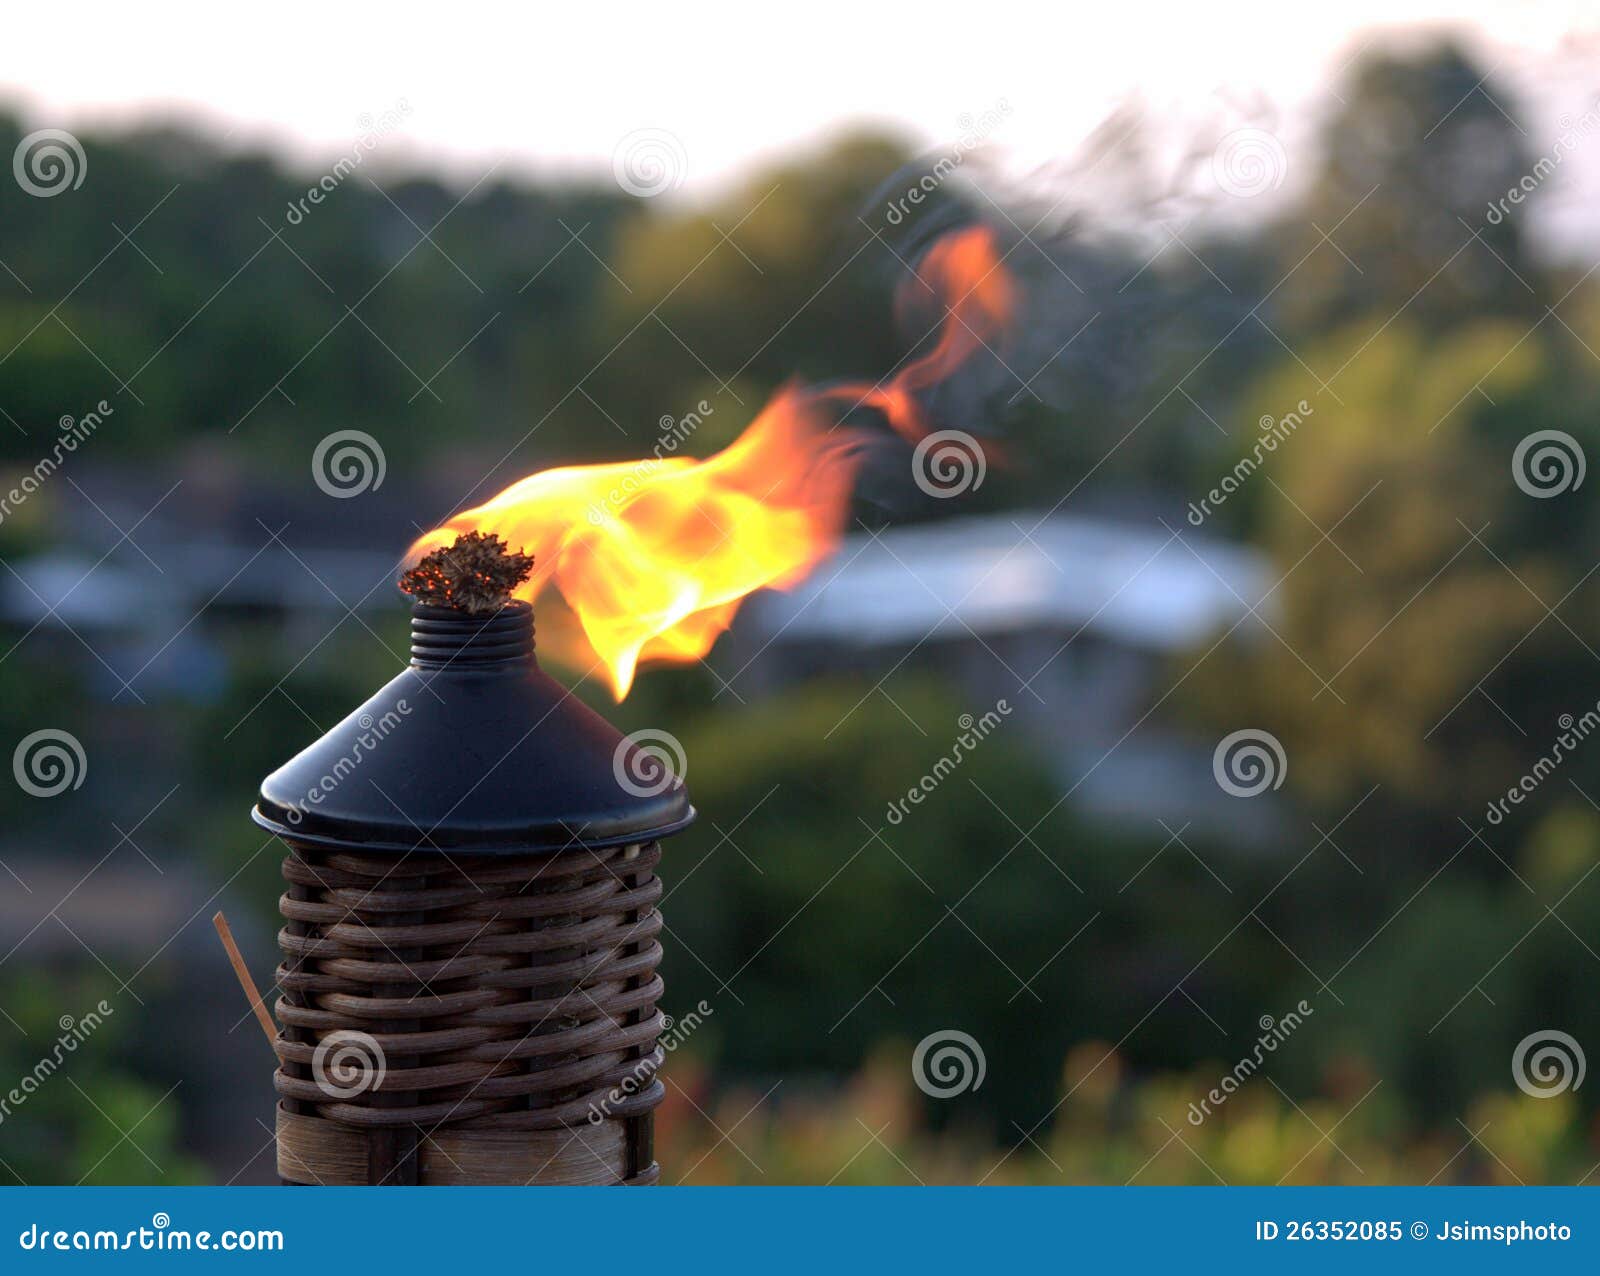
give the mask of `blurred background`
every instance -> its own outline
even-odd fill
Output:
[[[574,16],[547,27],[463,9],[458,22],[247,31],[242,15],[123,30],[108,17],[72,64],[10,65],[0,86],[0,542],[0,726],[12,769],[0,789],[0,1094],[0,1177],[32,1183],[271,1182],[272,1063],[209,925],[224,907],[260,983],[272,982],[281,851],[247,817],[257,781],[392,675],[406,646],[395,564],[419,531],[544,467],[647,457],[670,423],[697,416],[683,452],[704,457],[732,440],[785,380],[880,379],[920,347],[891,298],[934,233],[978,219],[993,227],[1027,301],[1017,332],[929,399],[930,416],[981,439],[986,471],[954,497],[915,482],[910,448],[881,432],[841,552],[795,592],[755,597],[703,666],[646,672],[620,706],[592,679],[577,692],[627,730],[665,726],[683,741],[700,823],[668,846],[666,1009],[680,1019],[657,1140],[666,1182],[1587,1182],[1600,1166],[1600,1131],[1583,1052],[1599,1043],[1600,726],[1599,483],[1583,481],[1600,399],[1600,24],[1575,7],[1383,5],[1286,25],[1269,10],[1158,18],[937,15],[918,28],[811,6],[763,36],[730,14],[627,37]],[[314,457],[336,431],[367,435],[368,466],[338,485]],[[929,1075],[932,1054],[954,1039],[967,1069]]]

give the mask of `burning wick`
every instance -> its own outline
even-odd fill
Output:
[[[401,575],[397,586],[420,603],[453,608],[475,616],[491,615],[502,608],[517,587],[533,573],[534,558],[511,550],[496,534],[471,531],[459,535],[452,545],[434,550]]]
[[[836,547],[848,518],[855,477],[871,434],[841,422],[859,407],[877,410],[896,433],[913,444],[932,436],[919,398],[1000,337],[1013,317],[1017,292],[987,227],[947,233],[930,247],[896,297],[903,318],[931,314],[931,347],[874,384],[783,387],[732,445],[704,460],[661,455],[635,462],[557,468],[532,475],[419,539],[410,551],[421,558],[401,586],[421,599],[462,608],[501,606],[507,592],[531,601],[548,584],[557,588],[571,616],[556,612],[541,641],[559,659],[578,668],[602,665],[618,701],[627,696],[640,661],[692,662],[705,656],[746,597],[757,589],[794,587]],[[462,545],[481,532],[504,537],[538,559],[511,582]],[[975,449],[977,439],[954,432]]]

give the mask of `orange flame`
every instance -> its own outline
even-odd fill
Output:
[[[814,389],[791,384],[779,391],[733,444],[703,462],[681,457],[553,469],[532,475],[420,538],[411,549],[412,560],[471,530],[491,532],[536,559],[534,573],[516,595],[531,600],[550,583],[562,594],[576,624],[541,627],[540,645],[565,662],[603,664],[618,701],[627,695],[640,662],[690,662],[702,658],[730,623],[742,599],[760,587],[792,587],[836,547],[845,522],[865,434],[853,428],[836,428],[839,401],[877,408],[899,434],[914,442],[928,431],[916,394],[931,387],[999,335],[1015,309],[1016,290],[987,228],[951,232],[932,246],[897,298],[903,315],[928,305],[943,316],[934,347],[879,384]]]

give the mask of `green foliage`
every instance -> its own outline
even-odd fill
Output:
[[[1407,315],[1433,330],[1491,315],[1516,315],[1525,327],[1539,317],[1542,305],[1560,295],[1540,286],[1541,271],[1520,217],[1490,219],[1488,208],[1529,172],[1533,162],[1525,132],[1506,116],[1497,95],[1478,91],[1485,73],[1457,47],[1445,44],[1408,56],[1378,52],[1358,63],[1339,92],[1341,101],[1320,133],[1321,159],[1312,187],[1281,236],[1283,271],[1295,268],[1283,305],[1296,330],[1305,331],[1375,315],[1385,317],[1410,298]],[[1441,264],[1458,247],[1466,248],[1442,271]],[[1322,246],[1325,231],[1338,251]]]
[[[1597,1157],[1593,1140],[1581,1137],[1573,1095],[1540,1100],[1511,1090],[1502,1080],[1474,1097],[1458,1125],[1420,1124],[1407,1112],[1399,1092],[1350,1059],[1317,1090],[1293,1100],[1264,1080],[1251,1081],[1195,1125],[1192,1115],[1233,1062],[1207,1061],[1189,1070],[1135,1078],[1117,1048],[1091,1039],[1069,1054],[1048,1113],[994,1139],[959,1118],[975,1096],[968,1092],[942,1103],[954,1119],[945,1129],[931,1129],[913,1083],[908,1047],[896,1042],[877,1051],[848,1083],[826,1095],[784,1087],[765,1096],[759,1088],[716,1089],[705,1070],[681,1055],[674,1058],[667,1102],[657,1115],[657,1149],[670,1181],[697,1184],[901,1184],[1308,1185],[1498,1185],[1585,1182]]]
[[[183,1105],[131,1071],[126,1061],[128,1037],[137,1032],[138,1007],[129,996],[104,979],[53,978],[34,972],[26,978],[8,978],[0,995],[8,1024],[0,1036],[0,1162],[9,1178],[22,1183],[180,1183],[205,1181],[205,1169],[181,1151],[177,1132]]]
[[[1294,436],[1279,446],[1238,507],[1247,531],[1268,550],[1281,585],[1273,596],[1275,639],[1230,653],[1200,672],[1192,693],[1247,706],[1295,753],[1297,781],[1322,800],[1348,805],[1375,782],[1417,804],[1443,812],[1475,809],[1519,774],[1520,739],[1506,733],[1502,705],[1512,708],[1520,730],[1553,737],[1561,713],[1580,713],[1594,701],[1575,693],[1592,661],[1582,642],[1596,642],[1586,564],[1571,554],[1574,534],[1593,530],[1597,507],[1586,487],[1569,494],[1567,507],[1554,513],[1515,488],[1510,457],[1520,435],[1539,428],[1564,428],[1593,447],[1600,437],[1592,425],[1575,421],[1568,405],[1579,389],[1552,372],[1545,338],[1493,321],[1432,337],[1405,320],[1354,326],[1306,347],[1311,366],[1347,369],[1333,394],[1321,395],[1293,363],[1269,373],[1249,396],[1252,409],[1277,416],[1307,398],[1313,410]],[[1249,449],[1254,426],[1238,432],[1216,465]],[[1541,624],[1547,609],[1575,589],[1559,623]]]
[[[1080,824],[1065,807],[1038,821],[1055,803],[1054,786],[1018,726],[1005,717],[969,751],[956,748],[962,713],[979,720],[991,706],[964,705],[930,681],[897,677],[869,695],[853,683],[813,686],[745,708],[723,709],[683,735],[700,823],[670,845],[668,978],[671,1005],[691,1005],[703,998],[716,1007],[723,1063],[759,1074],[847,1069],[885,1035],[916,1039],[951,1023],[979,1038],[1004,1066],[1004,1078],[983,1099],[989,1116],[1022,1119],[1050,1102],[1060,1056],[1086,1033],[1123,1034],[1130,1021],[1127,984],[1167,987],[1200,961],[1235,920],[1233,903],[1199,864],[1179,850],[1156,858],[1161,842],[1112,836]],[[1255,1004],[1264,987],[1249,968],[1267,969],[1272,940],[1254,930],[1236,942],[1233,983],[1214,1001],[1213,1014]],[[1137,1052],[1156,1058],[1175,1044],[1164,1025],[1138,1043]],[[920,806],[903,802],[925,776],[936,781]],[[1092,970],[1118,971],[1118,980],[1084,978]],[[898,799],[904,815],[892,821],[887,812]]]

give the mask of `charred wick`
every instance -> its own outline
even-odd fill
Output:
[[[506,605],[515,589],[533,573],[534,557],[513,550],[495,534],[474,531],[461,534],[452,545],[433,550],[401,575],[397,583],[400,590],[422,604],[452,608],[473,616],[490,616]]]

